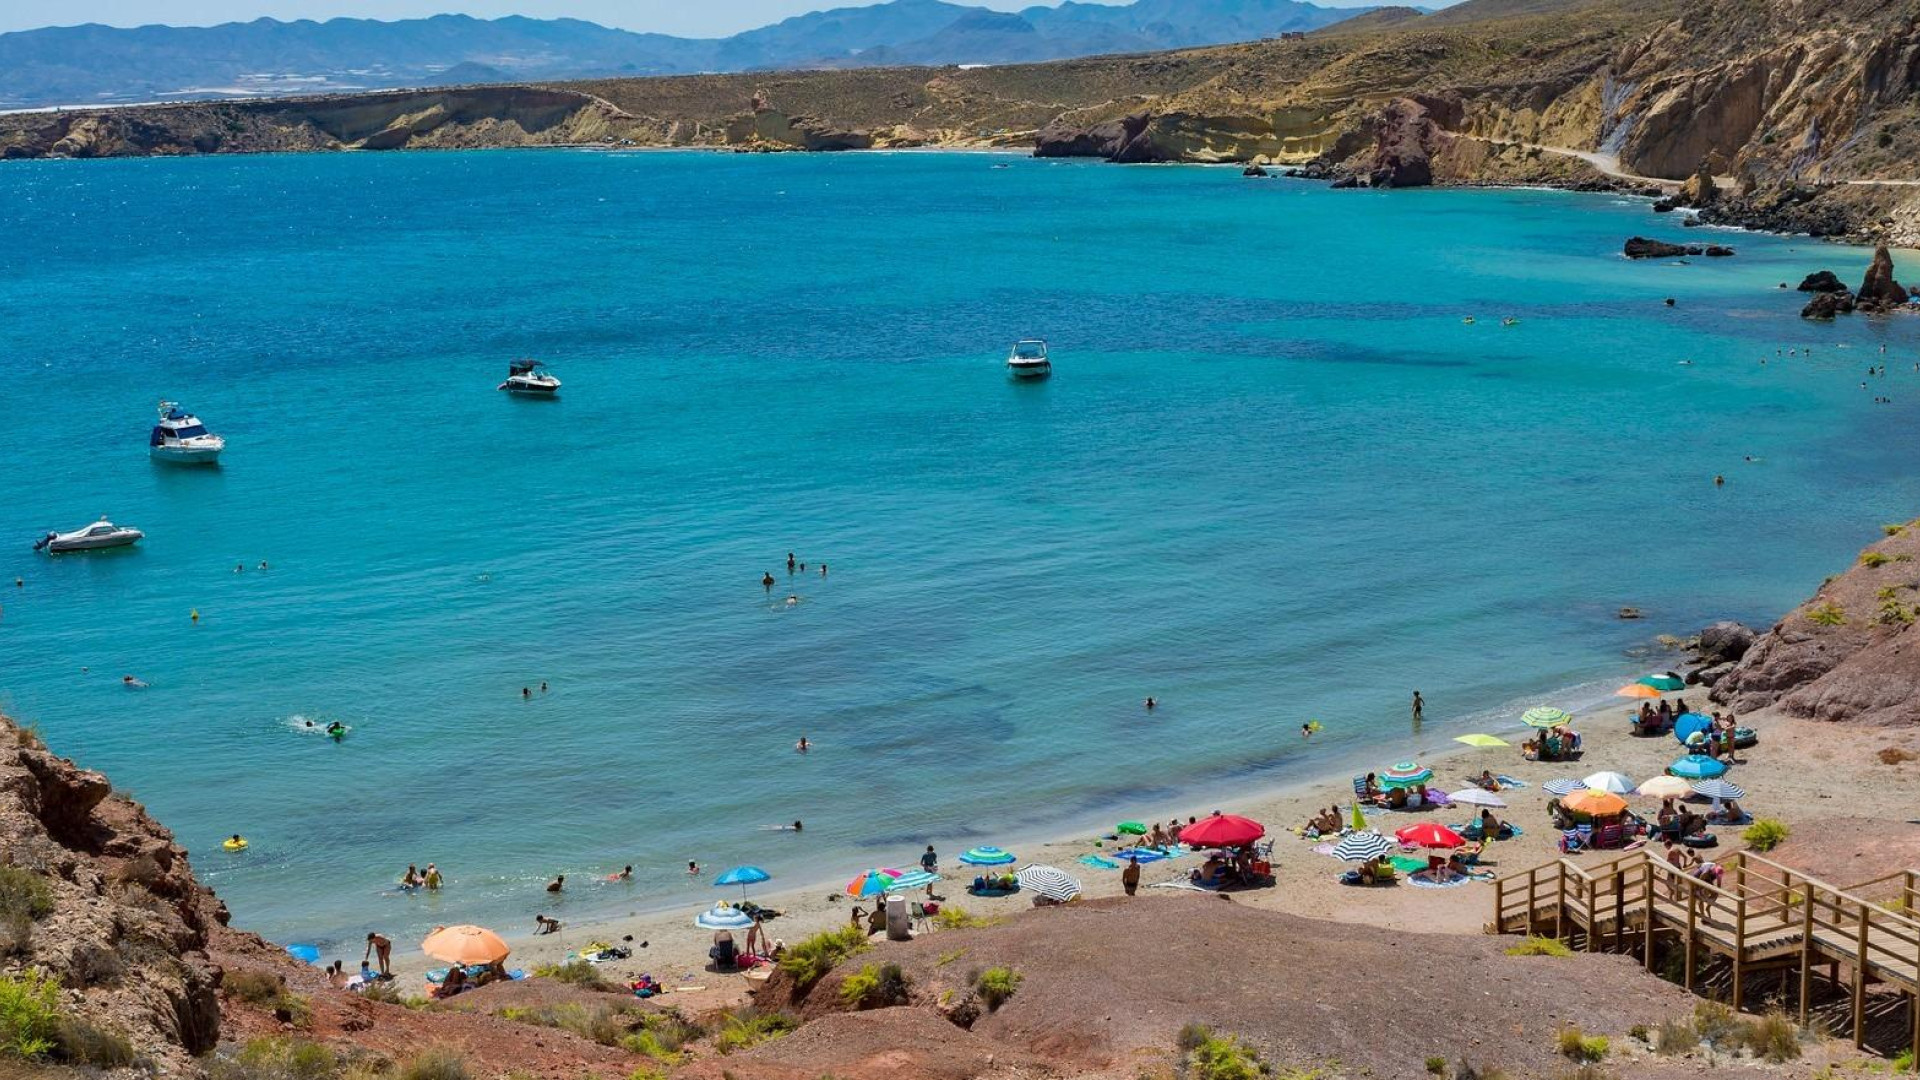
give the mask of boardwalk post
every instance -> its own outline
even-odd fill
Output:
[[[1536,932],[1538,916],[1537,880],[1538,868],[1528,872],[1527,885],[1527,899],[1526,932],[1530,937]]]
[[[1504,907],[1505,877],[1495,879],[1496,892],[1494,930],[1496,934],[1505,934]]]
[[[1747,898],[1743,891],[1736,899],[1734,945],[1732,961],[1732,1007],[1735,1012],[1741,1011],[1743,1001],[1743,980],[1746,948]]]
[[[1853,958],[1854,972],[1852,994],[1853,1037],[1856,1049],[1864,1048],[1864,1012],[1865,962],[1868,940],[1868,924],[1865,904],[1857,902],[1858,927],[1856,952]]]
[[[1687,909],[1685,953],[1685,987],[1690,992],[1694,990],[1695,954],[1697,936],[1696,925],[1696,880],[1690,877],[1686,877],[1685,901]]]
[[[1643,956],[1646,970],[1651,973],[1654,969],[1654,926],[1655,916],[1654,893],[1654,870],[1651,858],[1643,860],[1643,901],[1645,908],[1643,931]]]
[[[1625,883],[1625,876],[1618,863],[1616,863],[1612,875],[1612,883],[1614,895],[1614,923],[1613,950],[1617,952],[1621,950],[1625,931],[1625,899],[1624,895]]]
[[[1555,939],[1564,940],[1566,936],[1564,925],[1566,902],[1566,874],[1564,866],[1557,866],[1558,872],[1556,879],[1555,930]]]
[[[1814,899],[1813,886],[1809,883],[1804,886],[1803,917],[1799,990],[1799,1022],[1805,1027],[1809,1019],[1812,954],[1814,946]]]

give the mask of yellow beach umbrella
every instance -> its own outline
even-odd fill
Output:
[[[1457,737],[1453,740],[1473,747],[1482,748],[1505,747],[1511,745],[1506,741],[1488,734],[1470,734]]]
[[[504,940],[493,931],[473,925],[457,925],[437,928],[421,942],[422,951],[432,958],[446,963],[463,965],[490,964],[503,960],[510,954],[510,948]]]
[[[1625,811],[1628,805],[1625,799],[1612,793],[1596,789],[1587,789],[1568,796],[1562,800],[1562,806],[1571,812],[1588,814],[1598,817],[1611,816]]]
[[[1656,688],[1640,683],[1634,683],[1623,687],[1616,691],[1615,695],[1628,698],[1655,699],[1662,696],[1662,692]]]

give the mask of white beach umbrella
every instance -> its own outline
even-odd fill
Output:
[[[1660,798],[1678,798],[1687,796],[1692,790],[1687,780],[1669,775],[1660,775],[1642,783],[1637,789],[1638,793],[1644,796]]]
[[[1711,799],[1717,802],[1724,799],[1740,799],[1746,797],[1744,789],[1729,781],[1717,778],[1695,782],[1690,788],[1693,792]]]
[[[1563,797],[1586,789],[1586,784],[1582,781],[1569,778],[1557,778],[1546,782],[1543,786],[1545,791],[1550,794]]]
[[[1600,790],[1619,795],[1631,794],[1635,789],[1634,783],[1626,774],[1610,771],[1600,771],[1588,776],[1582,781],[1589,790]]]
[[[1030,890],[1044,897],[1062,902],[1071,900],[1081,892],[1081,885],[1077,880],[1062,870],[1049,866],[1034,864],[1016,871],[1016,879],[1023,890]]]
[[[1472,787],[1450,794],[1449,798],[1452,803],[1457,804],[1473,805],[1497,808],[1505,808],[1508,804],[1495,793],[1476,787]]]

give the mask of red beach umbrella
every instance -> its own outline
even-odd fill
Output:
[[[1180,840],[1192,847],[1235,847],[1253,843],[1265,834],[1264,826],[1253,820],[1235,815],[1224,815],[1216,814],[1181,830]]]
[[[1444,826],[1431,822],[1423,822],[1398,829],[1394,836],[1404,844],[1428,848],[1456,848],[1464,845],[1465,841],[1459,834]]]

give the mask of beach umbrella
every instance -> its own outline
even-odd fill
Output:
[[[740,866],[728,870],[714,879],[713,885],[717,887],[740,885],[744,899],[747,885],[764,882],[770,879],[771,875],[763,869],[752,866]]]
[[[1557,778],[1546,782],[1543,786],[1544,790],[1550,794],[1563,797],[1585,789],[1584,783],[1579,780],[1568,778]]]
[[[753,927],[754,921],[752,917],[724,902],[699,914],[694,920],[697,927],[709,930],[743,930]]]
[[[1422,822],[1396,830],[1395,836],[1403,845],[1431,848],[1455,848],[1465,845],[1465,840],[1458,833],[1447,827],[1434,822]]]
[[[1017,870],[1015,876],[1022,889],[1034,892],[1041,896],[1061,902],[1070,901],[1081,892],[1080,883],[1065,872],[1054,867],[1035,864]]]
[[[1124,835],[1145,835],[1149,831],[1147,826],[1139,822],[1130,821],[1119,823],[1115,828],[1116,833]]]
[[[1686,685],[1684,679],[1674,675],[1662,673],[1643,677],[1636,681],[1640,684],[1661,691],[1676,691],[1684,689]]]
[[[1547,706],[1536,706],[1525,711],[1521,718],[1526,725],[1538,729],[1547,729],[1570,723],[1574,717],[1563,709]]]
[[[1602,790],[1588,789],[1568,796],[1562,800],[1562,807],[1571,812],[1588,814],[1599,818],[1619,814],[1627,809],[1627,801],[1619,795]]]
[[[1236,815],[1215,814],[1183,829],[1180,834],[1181,841],[1193,847],[1234,847],[1251,843],[1265,835],[1265,826],[1250,819]]]
[[[1588,776],[1582,781],[1588,789],[1598,790],[1620,795],[1624,795],[1634,791],[1635,786],[1629,777],[1619,772],[1601,771]]]
[[[1356,801],[1352,808],[1350,827],[1353,831],[1357,832],[1366,830],[1368,826],[1363,814],[1360,803]]]
[[[1434,775],[1431,769],[1424,767],[1413,761],[1409,760],[1395,763],[1379,773],[1381,787],[1389,789],[1414,787],[1432,780]]]
[[[885,887],[885,891],[894,891],[927,886],[941,879],[939,875],[923,870],[912,870],[895,878]]]
[[[1393,842],[1375,832],[1351,833],[1339,841],[1333,848],[1332,856],[1350,862],[1367,862],[1383,857],[1392,851],[1395,846]]]
[[[285,951],[294,958],[308,964],[318,964],[321,958],[321,951],[317,945],[307,944],[293,944],[285,947]]]
[[[1672,732],[1677,741],[1685,745],[1697,734],[1703,735],[1711,731],[1713,724],[1712,717],[1703,714],[1690,712],[1676,717],[1673,723]]]
[[[1615,696],[1642,699],[1656,699],[1660,697],[1662,692],[1654,687],[1641,683],[1634,683],[1623,687],[1615,692]]]
[[[1676,776],[1662,775],[1648,780],[1637,787],[1638,793],[1645,796],[1662,798],[1685,797],[1691,789],[1687,781]]]
[[[1744,798],[1747,794],[1737,785],[1724,779],[1714,778],[1700,781],[1692,784],[1692,791],[1715,801]]]
[[[989,846],[981,846],[969,850],[959,856],[959,861],[964,864],[971,865],[986,866],[1010,864],[1016,861],[1016,856],[997,847]]]
[[[1449,797],[1451,803],[1499,808],[1505,808],[1508,804],[1495,793],[1476,787],[1472,787],[1453,793]]]
[[[1667,769],[1672,775],[1690,779],[1703,779],[1721,776],[1728,770],[1725,764],[1705,755],[1689,754],[1673,762]]]
[[[1506,747],[1512,744],[1495,736],[1487,734],[1469,734],[1455,737],[1454,741],[1478,748]]]
[[[858,897],[876,895],[884,892],[895,878],[901,876],[901,871],[885,868],[873,868],[863,872],[848,883],[845,890],[848,895]]]
[[[465,966],[491,964],[505,959],[511,949],[499,935],[490,930],[475,925],[456,925],[435,928],[421,943],[421,950],[431,958],[447,963]]]

